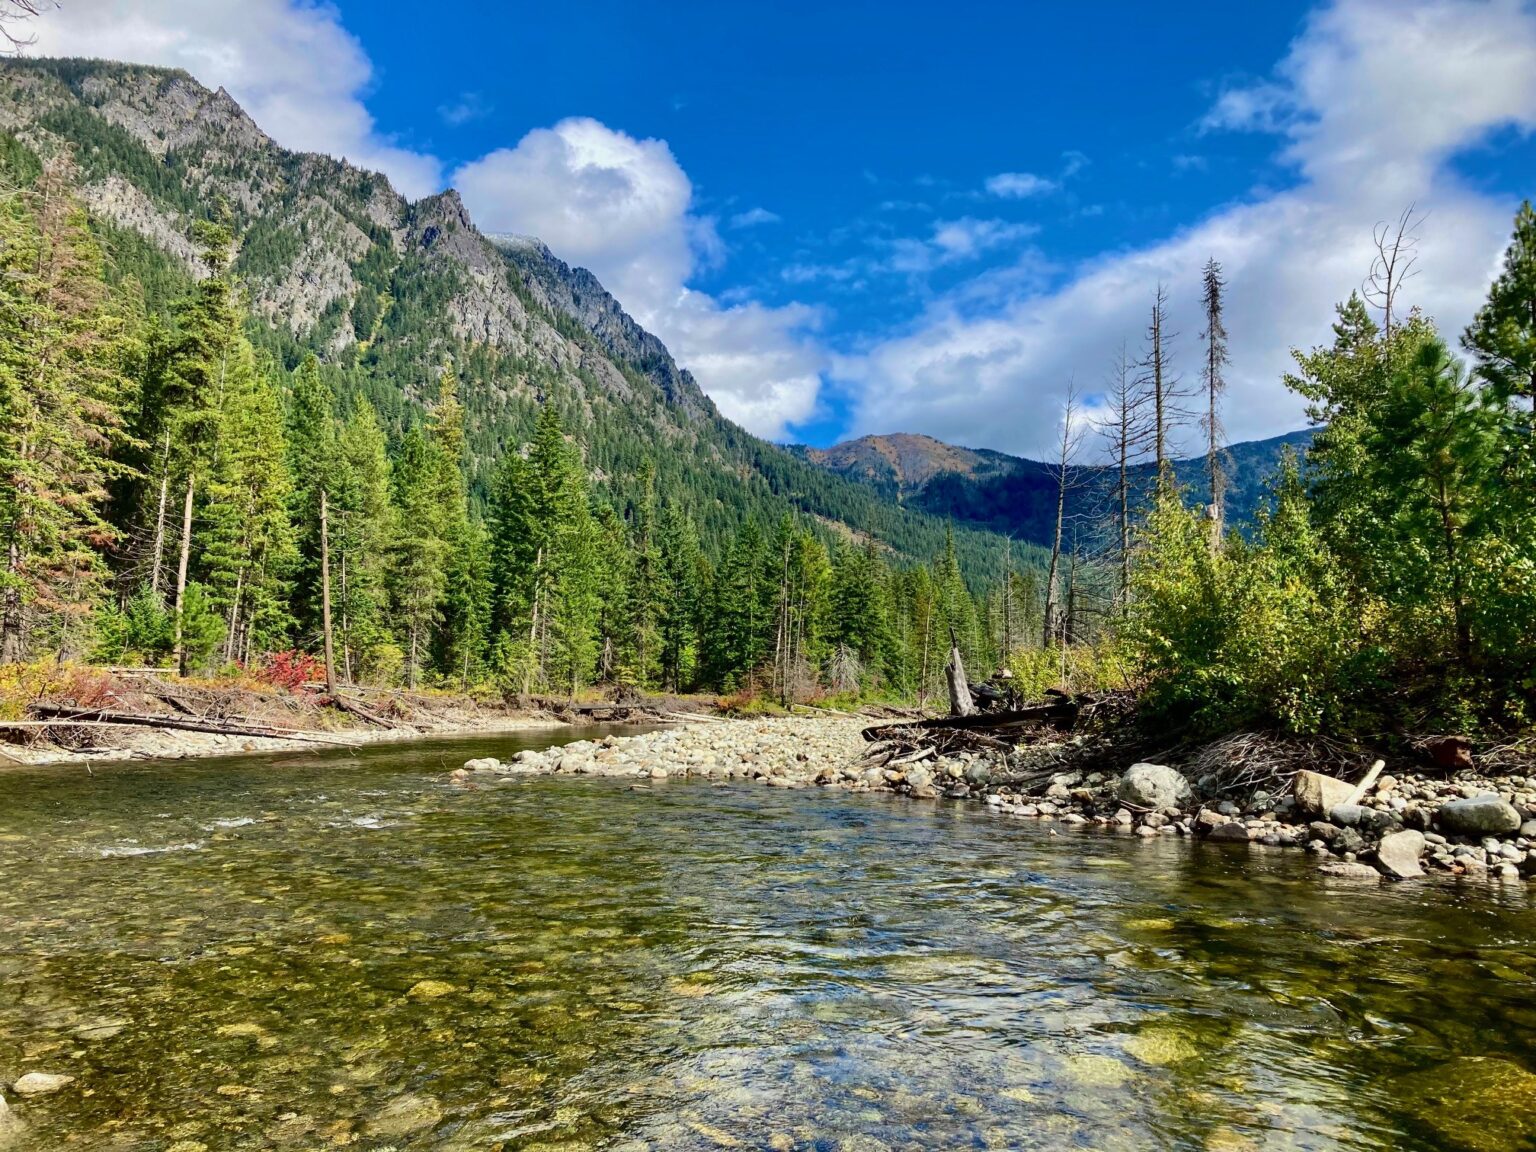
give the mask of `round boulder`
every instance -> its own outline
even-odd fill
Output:
[[[1523,821],[1518,811],[1495,794],[1491,793],[1453,801],[1442,806],[1437,814],[1441,829],[1450,834],[1475,836],[1508,834],[1519,830]]]
[[[1118,797],[1122,802],[1149,809],[1180,808],[1193,799],[1193,791],[1187,779],[1179,772],[1169,767],[1148,763],[1138,763],[1129,768],[1121,778],[1118,788]]]

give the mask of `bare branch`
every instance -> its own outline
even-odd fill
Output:
[[[36,36],[21,34],[13,30],[11,26],[32,19],[44,11],[59,7],[57,0],[0,0],[0,35],[6,43],[0,47],[0,55],[19,55],[23,50],[36,42]]]
[[[1372,240],[1375,253],[1368,276],[1362,285],[1362,293],[1367,301],[1383,312],[1383,336],[1390,337],[1397,298],[1403,284],[1417,274],[1419,231],[1428,215],[1417,213],[1415,204],[1411,204],[1402,211],[1396,222],[1379,222],[1373,230]]]

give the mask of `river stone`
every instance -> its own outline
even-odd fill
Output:
[[[13,1088],[18,1095],[26,1097],[50,1094],[60,1090],[75,1081],[75,1077],[67,1075],[34,1072],[23,1075],[14,1083]]]
[[[420,980],[410,988],[407,995],[413,999],[426,1000],[434,1000],[451,994],[457,991],[456,986],[443,981],[432,979]]]
[[[404,1137],[435,1126],[443,1116],[440,1103],[432,1097],[412,1094],[405,1094],[391,1101],[366,1125],[370,1135],[385,1137]]]
[[[1121,778],[1118,788],[1118,796],[1121,801],[1149,809],[1179,808],[1193,798],[1193,791],[1187,779],[1180,773],[1169,767],[1147,763],[1139,763],[1130,767]]]
[[[1212,842],[1236,842],[1247,843],[1250,839],[1249,831],[1246,825],[1239,821],[1232,821],[1213,828],[1206,838]]]
[[[1348,828],[1356,828],[1369,831],[1383,831],[1391,827],[1393,821],[1389,814],[1376,809],[1356,804],[1339,804],[1330,810],[1329,817],[1332,823]]]
[[[484,757],[467,760],[462,767],[469,772],[493,772],[500,768],[500,761],[494,757]]]
[[[1420,862],[1425,846],[1424,834],[1415,830],[1404,830],[1384,836],[1377,848],[1377,860],[1379,869],[1387,875],[1399,879],[1415,878],[1424,875]]]
[[[1399,1077],[1395,1093],[1425,1126],[1449,1146],[1473,1152],[1504,1152],[1536,1145],[1536,1076],[1510,1061],[1486,1057],[1462,1057],[1429,1069]]]
[[[1326,875],[1347,880],[1378,882],[1381,874],[1368,865],[1351,861],[1333,861],[1320,866],[1319,871]]]
[[[1334,777],[1310,771],[1304,770],[1297,773],[1293,787],[1293,795],[1297,805],[1304,812],[1313,816],[1326,816],[1334,807],[1347,801],[1354,791],[1353,786]]]
[[[1463,835],[1505,834],[1519,831],[1522,821],[1519,812],[1495,794],[1489,793],[1470,798],[1452,801],[1439,808],[1438,818],[1441,828],[1450,834]]]

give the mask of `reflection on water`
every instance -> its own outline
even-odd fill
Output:
[[[0,786],[0,1082],[37,1070],[77,1077],[65,1090],[11,1104],[28,1125],[12,1146],[42,1149],[722,1149],[1329,1149],[1450,1148],[1510,1152],[1536,1142],[1536,915],[1524,890],[1432,884],[1371,891],[1318,878],[1303,855],[1073,833],[991,817],[977,807],[689,782],[535,779],[459,791],[442,774],[471,755],[508,755],[519,745],[506,738],[296,757],[4,772]]]

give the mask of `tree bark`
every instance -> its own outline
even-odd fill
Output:
[[[179,676],[187,675],[187,657],[184,632],[184,610],[190,551],[190,543],[195,486],[195,475],[189,470],[184,504],[182,533],[178,565],[175,602],[174,653]]]
[[[327,695],[334,696],[336,688],[334,669],[332,621],[331,612],[328,525],[328,502],[326,489],[322,487],[320,491],[319,520],[321,552],[321,578],[322,618],[325,670],[325,683]]]
[[[961,653],[957,643],[952,640],[949,662],[945,670],[949,691],[951,716],[964,717],[974,715],[976,711],[967,682]]]

